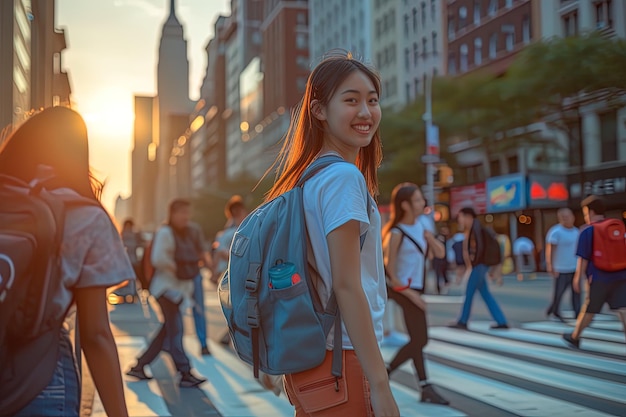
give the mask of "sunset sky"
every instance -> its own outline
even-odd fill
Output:
[[[103,202],[108,209],[112,211],[115,200],[119,194],[126,198],[130,193],[130,153],[132,149],[133,95],[155,95],[157,55],[162,26],[169,13],[170,0],[104,0],[96,1],[74,0],[57,0],[56,27],[66,29],[67,48],[63,53],[63,67],[69,74],[74,108],[83,115],[88,125],[90,140],[91,163],[98,177],[106,180]],[[176,0],[176,13],[184,28],[184,34],[188,44],[187,54],[190,62],[190,99],[197,99],[200,86],[204,76],[206,61],[205,45],[213,35],[213,26],[218,14],[230,15],[230,0]]]

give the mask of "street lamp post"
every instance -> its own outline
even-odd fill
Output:
[[[426,165],[426,191],[425,195],[430,211],[430,216],[434,221],[434,209],[435,203],[434,182],[435,164],[439,162],[439,142],[438,127],[432,124],[432,77],[427,75],[425,86],[425,97],[426,111],[422,117],[425,123],[426,141],[425,154],[422,158],[422,162]]]

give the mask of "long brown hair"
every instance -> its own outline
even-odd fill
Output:
[[[12,176],[29,183],[39,175],[38,170],[41,165],[51,167],[54,173],[54,178],[49,184],[51,188],[68,187],[84,197],[99,201],[102,190],[102,183],[95,179],[90,172],[87,129],[84,121],[78,113],[66,107],[51,107],[36,113],[19,126],[7,139],[0,149],[0,173]]]
[[[421,191],[417,185],[409,182],[401,183],[395,186],[391,194],[390,215],[388,222],[384,225],[382,233],[384,239],[394,226],[396,226],[405,215],[405,211],[401,204],[406,201],[410,202],[415,191]]]
[[[304,171],[320,151],[323,145],[325,131],[323,123],[312,115],[311,102],[316,99],[322,106],[327,105],[340,84],[354,71],[360,71],[370,78],[379,97],[381,93],[380,77],[376,71],[364,63],[356,59],[348,52],[342,51],[329,54],[315,67],[308,78],[304,95],[301,101],[294,109],[289,129],[285,137],[282,148],[276,160],[268,172],[276,167],[277,173],[275,183],[266,196],[266,200],[270,200],[293,188]],[[377,170],[382,160],[382,146],[378,127],[369,145],[360,149],[355,164],[364,176],[370,194],[375,197],[378,195],[378,183]]]

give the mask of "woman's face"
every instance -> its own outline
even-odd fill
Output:
[[[411,199],[407,201],[407,206],[406,210],[410,212],[415,218],[423,214],[425,206],[425,200],[420,190],[415,190],[411,197]]]
[[[327,105],[321,107],[316,117],[325,122],[325,147],[336,150],[343,155],[356,155],[360,149],[369,145],[379,125],[381,118],[381,112],[378,94],[372,81],[365,73],[355,70],[339,85]]]

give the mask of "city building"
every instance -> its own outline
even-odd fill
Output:
[[[225,40],[225,30],[228,17],[219,16],[214,25],[214,36],[207,45],[207,66],[206,75],[201,90],[201,97],[205,102],[204,108],[206,109],[204,124],[192,139],[192,146],[202,147],[202,162],[192,168],[194,189],[195,193],[205,190],[216,190],[225,181],[226,175],[226,122],[223,116],[226,109]]]
[[[444,15],[447,9],[445,2],[436,0],[424,1],[419,2],[402,0],[401,12],[400,31],[399,39],[403,39],[400,58],[402,79],[399,95],[406,104],[413,101],[420,95],[425,94],[426,84],[434,77],[445,72],[445,61],[447,46],[443,35],[444,21]]]
[[[446,73],[450,75],[459,75],[481,69],[486,69],[493,73],[500,74],[504,73],[519,51],[538,37],[538,24],[535,13],[542,2],[527,0],[448,0],[445,24],[447,28],[446,34],[447,40],[447,52]]]
[[[311,60],[314,66],[329,50],[338,48],[350,50],[354,55],[372,63],[372,25],[373,21],[372,12],[372,0],[309,0],[309,24],[310,30],[309,45]]]
[[[260,56],[252,59],[240,76],[240,88],[241,140],[244,144],[242,158],[247,170],[247,174],[256,180],[261,178],[276,158],[283,138],[289,126],[291,111],[299,101],[304,92],[310,68],[308,45],[308,1],[265,0],[262,26],[262,46]]]
[[[226,59],[225,58],[226,106],[223,116],[226,122],[226,180],[234,180],[244,178],[248,175],[243,156],[245,143],[242,141],[240,105],[240,78],[241,74],[253,58],[258,56],[261,50],[262,38],[260,28],[263,16],[263,0],[231,0],[231,14],[225,24],[224,35]]]
[[[157,77],[157,87],[158,129],[156,147],[156,153],[157,173],[155,206],[157,219],[165,219],[169,202],[172,198],[181,196],[188,197],[176,188],[177,179],[171,174],[176,172],[176,168],[170,165],[176,162],[176,158],[172,158],[172,152],[175,143],[183,131],[180,121],[181,117],[187,118],[193,109],[193,105],[189,98],[189,62],[187,56],[187,42],[184,37],[183,27],[176,15],[176,0],[170,0],[170,10],[167,18],[163,25],[158,54]]]
[[[55,2],[44,0],[12,0],[0,2],[0,131],[6,126],[19,124],[35,109],[59,105],[69,106],[71,92],[69,78],[62,65],[62,52],[66,47],[65,30],[55,28]]]
[[[158,126],[158,110],[156,97],[140,96],[134,96],[134,123],[133,146],[131,157],[131,181],[132,195],[127,205],[137,227],[143,230],[154,230],[160,221],[156,216],[155,202],[156,198],[157,171],[156,158],[156,149]]]
[[[571,206],[576,207],[584,195],[593,194],[607,196],[609,209],[620,213],[626,206],[626,99],[622,96],[620,100],[611,104],[600,98],[588,100],[580,107],[580,120],[574,121],[575,131],[579,130],[582,134],[569,139],[569,159],[568,180]],[[541,2],[540,24],[541,38],[576,36],[590,31],[597,31],[607,38],[626,38],[626,1],[569,0],[557,2]],[[563,135],[559,131],[554,136]]]

